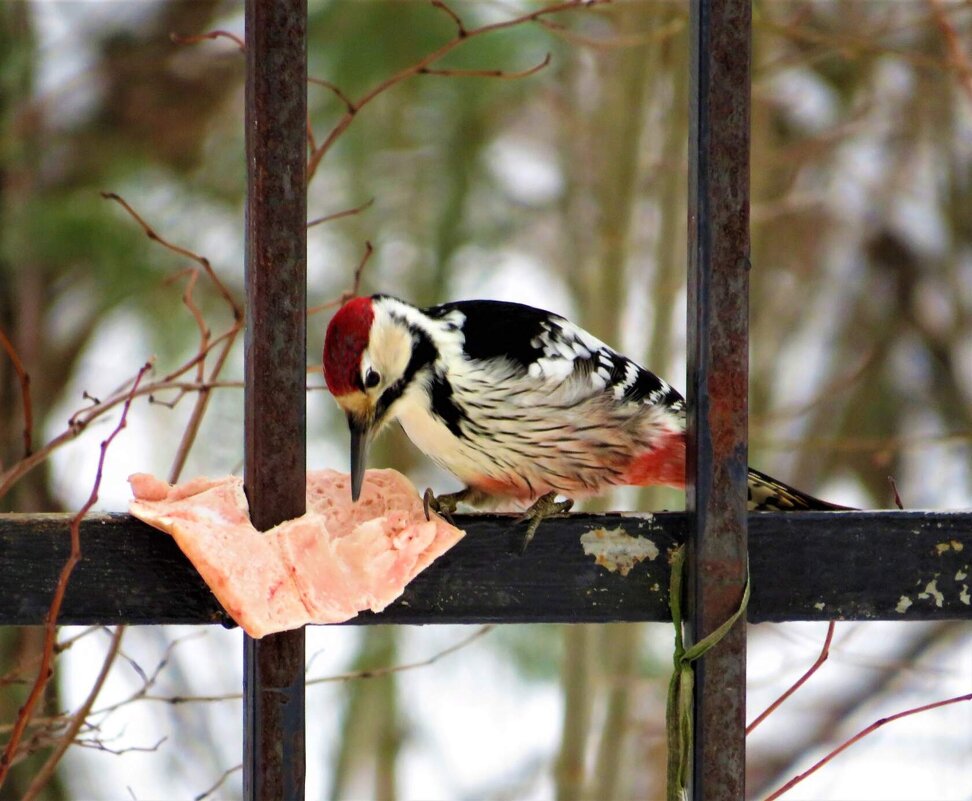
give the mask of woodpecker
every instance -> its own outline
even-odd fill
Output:
[[[525,545],[544,516],[569,509],[574,499],[595,496],[616,485],[685,487],[685,401],[672,386],[563,317],[522,304],[489,300],[459,301],[421,309],[393,297],[381,294],[350,299],[330,320],[324,341],[323,366],[328,388],[346,415],[351,437],[352,499],[360,495],[369,441],[386,424],[396,419],[415,446],[467,485],[463,491],[435,498],[427,491],[426,502],[449,515],[461,500],[478,506],[509,501],[529,511]],[[750,468],[748,479],[749,510],[812,510],[844,508],[817,499]]]

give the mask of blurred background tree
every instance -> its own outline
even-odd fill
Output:
[[[968,507],[972,496],[972,46],[972,6],[939,0],[778,2],[754,5],[751,462],[819,495],[860,507],[888,507],[890,474],[911,508]],[[633,0],[553,16],[558,27],[530,23],[467,42],[439,65],[450,69],[523,70],[552,55],[549,67],[525,79],[420,75],[396,85],[361,112],[322,163],[308,191],[311,218],[375,201],[360,213],[309,230],[310,302],[331,301],[347,286],[366,239],[376,246],[362,285],[424,303],[476,296],[518,300],[564,313],[683,388],[688,60],[686,4]],[[119,191],[165,236],[205,254],[238,296],[242,294],[242,55],[227,39],[186,46],[170,39],[220,28],[243,33],[239,3],[196,0],[149,3],[10,3],[0,6],[0,319],[32,378],[35,447],[61,428],[85,389],[95,395],[119,384],[149,352],[174,365],[193,353],[192,327],[168,278],[187,264],[152,244],[98,190]],[[434,681],[403,674],[354,683],[308,698],[308,723],[320,727],[307,797],[655,798],[663,787],[663,702],[669,632],[665,626],[508,627],[441,665]],[[455,35],[450,16],[424,2],[310,0],[310,73],[355,98]],[[889,692],[904,700],[900,668],[934,659],[941,670],[959,672],[970,649],[967,627],[913,624],[882,635],[881,658],[840,693],[833,683],[817,701],[831,711],[808,722],[799,709],[751,748],[750,784],[757,796],[791,774],[801,754],[843,733],[842,724]],[[148,757],[75,754],[46,798],[118,796],[126,783],[137,797],[158,796],[159,784],[137,785],[135,763],[173,796],[200,792],[233,763],[235,713],[218,704],[190,709],[176,723],[149,709],[137,724],[180,734]],[[368,669],[409,658],[443,642],[444,632],[372,628],[313,632],[329,666]],[[87,435],[17,483],[2,501],[2,511],[72,509],[88,491]],[[166,472],[187,410],[142,405],[135,454],[116,467],[106,506],[123,507],[125,467]],[[240,395],[233,389],[218,392],[187,468],[188,474],[232,472],[241,461]],[[174,651],[167,670],[173,694],[211,692],[195,665],[211,665],[232,693],[240,667],[226,664],[226,632]],[[343,422],[311,369],[309,467],[345,465]],[[531,728],[533,738],[464,730],[449,743],[448,725],[477,727],[476,701],[460,687],[473,687],[498,708],[511,699],[545,708],[511,725]],[[20,388],[9,360],[0,357],[0,470],[23,454]],[[455,488],[394,432],[374,457],[441,491]],[[314,83],[309,88],[312,127],[319,143],[346,108],[338,94]],[[536,2],[453,3],[467,28],[540,7]],[[1,673],[30,659],[39,641],[31,630],[0,630]],[[653,490],[604,500],[619,508],[679,508],[678,494]],[[752,629],[754,654],[804,653],[763,625]],[[174,633],[146,628],[127,639],[133,654],[162,649]],[[20,684],[0,683],[0,723],[11,719],[22,699]],[[503,748],[520,743],[486,779],[468,766]],[[0,796],[19,799],[32,767],[25,761]],[[310,353],[319,354],[327,315],[311,317]],[[972,746],[960,737],[941,746],[946,762]],[[217,298],[200,293],[200,303],[217,315]],[[218,794],[239,794],[232,776]],[[802,735],[779,736],[796,719]],[[856,648],[872,635],[855,626]],[[52,691],[48,712],[65,705]]]

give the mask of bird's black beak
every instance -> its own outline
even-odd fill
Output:
[[[359,499],[367,464],[367,453],[369,441],[370,430],[366,422],[362,421],[351,415],[347,415],[350,432],[350,463],[352,499],[355,503]]]

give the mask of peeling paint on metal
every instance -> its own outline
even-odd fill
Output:
[[[922,599],[934,598],[936,606],[940,608],[943,607],[944,601],[944,595],[937,587],[937,577],[926,585],[925,590],[917,596]]]
[[[964,580],[968,577],[968,573],[964,570],[961,569],[956,572],[955,577],[956,582]]]
[[[956,552],[961,552],[965,546],[962,542],[955,540],[951,540],[946,542],[941,542],[936,545],[937,554],[940,556],[953,549]]]
[[[902,595],[899,600],[897,605],[895,609],[900,614],[904,614],[909,607],[913,605],[913,601],[906,596]]]
[[[967,584],[963,584],[962,589],[959,595],[959,599],[963,604],[968,605],[972,605],[972,596],[970,596],[969,587]]]
[[[622,527],[611,530],[600,528],[593,529],[580,536],[585,555],[594,556],[597,564],[613,572],[618,572],[624,577],[639,563],[646,559],[653,560],[659,556],[659,548],[648,538],[629,535]]]
[[[818,610],[823,611],[827,605],[823,602],[815,602],[814,607]]]

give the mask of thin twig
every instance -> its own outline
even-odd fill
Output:
[[[4,331],[0,326],[0,343],[9,356],[19,380],[24,410],[24,427],[23,431],[24,457],[30,456],[32,449],[32,432],[33,422],[32,405],[30,391],[30,378],[16,350]]]
[[[315,685],[364,679],[372,679],[431,666],[442,659],[467,647],[496,628],[492,623],[481,627],[466,637],[425,659],[413,662],[308,679],[305,684],[309,687]],[[167,696],[146,694],[128,700],[140,700],[160,702],[175,706],[191,703],[209,703],[240,700],[243,693],[230,693],[221,695]]]
[[[99,673],[85,700],[72,716],[64,732],[59,739],[52,753],[34,777],[23,796],[23,801],[31,801],[36,798],[49,781],[66,751],[74,742],[80,730],[85,723],[93,705],[101,691],[118,653],[126,626],[117,626],[113,634]]]
[[[499,69],[457,69],[447,68],[437,69],[428,67],[419,70],[418,74],[451,77],[480,77],[507,80],[521,79],[535,74],[549,65],[551,60],[551,54],[548,52],[542,61],[533,67],[520,71],[507,71]]]
[[[0,475],[0,499],[4,496],[17,481],[47,459],[53,452],[68,442],[77,438],[95,420],[114,408],[124,403],[128,396],[128,391],[120,391],[77,412],[69,420],[66,429],[52,439],[42,448],[35,451],[27,458],[20,460]],[[178,377],[192,369],[202,356],[197,355],[162,379],[140,387],[134,392],[135,397],[145,396],[153,397],[156,392],[168,389],[176,389],[182,391],[200,391],[222,387],[241,388],[242,382],[205,382],[201,384],[177,381]],[[240,328],[234,324],[233,329],[211,341],[211,348],[227,341],[231,335],[235,337]],[[156,398],[155,403],[161,403]]]
[[[569,29],[559,23],[547,19],[539,18],[536,22],[557,37],[571,45],[606,51],[616,50],[620,48],[641,47],[648,45],[658,45],[680,34],[687,25],[687,17],[676,17],[656,30],[625,33],[616,33],[612,35],[590,36]]]
[[[831,621],[828,626],[826,637],[820,653],[816,660],[804,674],[774,701],[752,722],[746,728],[745,732],[747,736],[768,717],[774,712],[810,678],[823,664],[829,656],[830,648],[835,631],[835,622]]]
[[[357,108],[352,100],[335,84],[324,79],[312,77],[308,77],[307,82],[325,87],[338,97],[344,104],[348,113],[353,114],[357,111]]]
[[[789,38],[799,43],[818,45],[825,49],[815,54],[807,48],[800,52],[799,63],[804,64],[837,53],[848,59],[857,58],[872,54],[888,56],[902,60],[918,68],[944,72],[952,71],[954,67],[947,61],[917,51],[894,47],[883,43],[881,35],[872,31],[866,35],[822,30],[805,25],[792,25],[776,22],[762,14],[755,25],[774,34]],[[790,62],[781,59],[763,64],[759,72],[769,75]],[[917,23],[882,32],[884,36],[899,35],[906,30],[924,25],[926,21],[922,20]]]
[[[373,254],[374,249],[371,241],[366,241],[365,246],[365,251],[360,260],[354,272],[352,286],[347,297],[342,296],[342,302],[346,302],[350,297],[354,297],[358,295],[362,276],[365,267]]]
[[[208,381],[204,380],[205,360],[212,346],[210,331],[204,320],[201,312],[193,299],[193,291],[199,271],[194,269],[189,271],[190,276],[182,297],[184,304],[189,308],[200,332],[200,347],[191,364],[196,366],[197,380],[191,391],[197,391],[196,401],[173,460],[168,479],[170,483],[176,483],[186,462],[190,450],[194,443],[211,395],[211,389],[218,384],[216,380],[221,372],[242,325],[241,320],[235,320],[231,329],[219,339],[222,347]],[[190,389],[184,389],[170,402],[159,401],[154,398],[154,394],[149,396],[149,401],[173,408]],[[157,383],[155,387],[162,387]]]
[[[317,145],[310,116],[308,113],[305,126],[307,139],[308,157],[316,149]]]
[[[210,341],[209,346],[206,351],[200,352],[174,370],[167,374],[161,379],[161,383],[171,382],[188,372],[197,365],[200,360],[204,360],[213,349],[230,339],[234,339],[240,329],[241,321],[234,321],[233,325],[221,334]]]
[[[960,37],[949,18],[942,0],[928,0],[937,26],[941,32],[949,55],[949,59],[958,76],[959,82],[971,103],[972,101],[972,67],[966,54],[963,49]]]
[[[431,0],[432,6],[443,11],[450,17],[457,27],[457,37],[461,39],[466,37],[468,34],[461,19],[456,12],[452,9],[442,0]]]
[[[231,768],[227,769],[213,785],[202,793],[199,794],[194,797],[194,801],[203,801],[221,787],[230,776],[234,773],[242,770],[242,764],[239,764]]]
[[[143,230],[149,239],[157,242],[171,251],[194,261],[202,266],[210,279],[214,284],[219,292],[230,306],[235,320],[242,320],[243,316],[242,308],[215,273],[208,259],[186,248],[174,244],[163,238],[136,212],[126,200],[116,193],[102,191],[101,196],[105,199],[112,200],[121,205]]]
[[[222,370],[230,353],[235,340],[236,336],[242,328],[242,324],[236,324],[230,337],[225,341],[210,375],[209,381],[198,392],[193,410],[188,421],[171,467],[169,477],[169,483],[176,483],[183,469],[190,450],[195,441],[200,426],[212,394],[211,387]]]
[[[33,452],[27,457],[14,464],[0,475],[0,498],[4,497],[13,485],[33,469],[45,461],[52,452],[62,445],[80,435],[84,428],[97,414],[92,414],[90,420],[84,413],[93,410],[99,413],[106,411],[105,405],[97,404],[75,414],[82,415],[83,422],[77,426],[74,416],[69,422],[66,430],[52,439],[42,448]],[[118,405],[123,399],[113,397],[111,406]]]
[[[178,481],[196,438],[212,394],[210,389],[200,389],[197,394],[194,406],[173,459],[168,478],[169,483],[174,484]],[[200,334],[199,354],[206,354],[209,349],[211,333],[192,297],[198,272],[193,269],[183,295],[183,302],[189,309],[196,321]],[[224,367],[237,335],[242,327],[242,321],[236,319],[230,335],[224,342],[209,377],[210,383],[216,380]],[[197,382],[201,384],[205,377],[205,362],[204,357],[197,362]]]
[[[211,336],[192,294],[195,280],[191,278],[182,297],[199,327],[203,340],[198,352],[185,362],[159,379],[150,383],[144,381],[136,388],[122,387],[102,399],[85,391],[82,396],[91,403],[71,414],[65,429],[36,450],[32,446],[30,453],[0,473],[0,498],[4,497],[17,482],[47,459],[53,452],[79,436],[95,421],[133,396],[148,396],[153,403],[162,403],[154,394],[167,389],[177,389],[179,394],[165,405],[175,405],[187,392],[197,392],[204,396],[198,401],[172,467],[172,475],[178,475],[196,435],[208,402],[209,391],[219,387],[238,387],[240,382],[221,382],[217,380],[242,329],[242,310],[215,275],[208,260],[200,255],[166,241],[121,197],[113,193],[103,193],[105,197],[119,203],[148,236],[176,254],[189,258],[202,266],[233,310],[233,322],[227,330],[217,336]],[[208,380],[202,379],[204,366],[209,354],[219,349]],[[356,271],[352,293],[357,292],[364,258]],[[195,369],[197,380],[193,382],[179,380],[187,373]],[[350,296],[346,293],[328,307],[337,305]],[[180,277],[187,271],[180,271],[165,283]]]
[[[339,219],[351,216],[356,215],[369,208],[374,204],[376,199],[372,198],[364,203],[354,208],[344,210],[317,218],[307,223],[308,228],[312,227]]]
[[[30,669],[41,660],[41,654],[35,653],[28,659],[0,677],[0,687],[17,683],[24,683],[21,677],[22,673]],[[103,628],[98,626],[89,626],[89,627],[71,636],[57,642],[54,647],[55,656],[59,655],[70,649],[77,641]],[[12,729],[12,724],[6,725],[0,724],[0,733]]]
[[[87,500],[79,511],[72,519],[70,525],[70,555],[61,570],[52,601],[46,617],[42,657],[35,681],[26,701],[20,709],[12,732],[0,760],[0,788],[8,774],[21,739],[52,672],[51,665],[56,643],[57,621],[70,577],[81,556],[80,543],[80,525],[83,518],[97,501],[108,447],[119,433],[126,427],[128,413],[142,378],[151,368],[151,361],[140,368],[125,402],[117,425],[101,444],[98,464],[92,489]]]
[[[230,32],[223,30],[214,30],[207,33],[195,35],[185,36],[175,33],[170,33],[170,38],[172,42],[182,45],[193,44],[208,40],[213,40],[221,38],[226,38],[235,42],[241,52],[245,52],[245,42],[238,36]]]
[[[131,753],[154,753],[168,740],[168,736],[163,736],[152,745],[148,746],[138,746],[134,745],[117,748],[112,748],[106,745],[104,741],[92,739],[82,739],[75,742],[78,747],[87,748],[111,754],[116,756]]]
[[[897,483],[893,476],[888,476],[888,480],[892,491],[893,501],[896,506],[899,510],[904,510],[904,506],[898,490]]]
[[[142,668],[123,652],[120,655],[139,676],[142,681],[141,686],[129,696],[104,707],[94,710],[91,716],[99,718],[102,723],[110,715],[118,709],[146,697],[157,682],[163,671],[168,665],[176,648],[184,642],[205,635],[201,632],[197,632],[177,638],[169,642],[158,662],[150,674],[146,674]]]
[[[423,660],[409,663],[350,672],[306,680],[306,686],[311,686],[328,683],[341,682],[352,680],[377,678],[430,666],[444,658],[462,650],[491,632],[496,627],[492,623],[481,627],[471,634],[448,647]]]
[[[773,801],[788,791],[828,763],[845,750],[863,738],[884,726],[899,719],[944,706],[967,701],[972,701],[972,693],[969,693],[904,711],[876,721],[844,742],[821,759],[805,772],[796,776],[766,798],[765,801]]]
[[[360,290],[360,285],[364,268],[373,254],[374,247],[370,241],[366,241],[365,246],[365,251],[354,272],[352,285],[350,289],[344,291],[338,299],[326,302],[323,304],[308,308],[307,313],[310,316],[332,308],[342,306],[350,299],[357,296]]]
[[[190,268],[186,271],[189,276],[182,294],[182,302],[189,310],[196,324],[200,337],[200,343],[197,353],[206,353],[211,335],[211,331],[193,297],[193,292],[200,272],[195,268]],[[205,361],[200,361],[197,366],[197,381],[202,383],[205,373]]]
[[[238,380],[231,381],[224,380],[222,381],[204,381],[200,382],[188,381],[158,381],[145,388],[153,392],[174,389],[178,390],[177,396],[171,401],[164,400],[153,395],[148,396],[149,403],[164,406],[170,409],[175,408],[181,398],[193,392],[204,390],[226,388],[243,389],[244,383]]]
[[[455,37],[409,66],[381,81],[356,100],[351,102],[346,112],[332,129],[324,140],[311,155],[307,168],[307,181],[312,180],[321,161],[341,134],[348,128],[361,109],[390,88],[412,76],[419,74],[441,59],[461,44],[473,38],[528,23],[536,22],[542,18],[558,12],[575,10],[605,4],[609,0],[567,0],[506,20],[489,24],[470,30],[465,30],[464,35]]]

